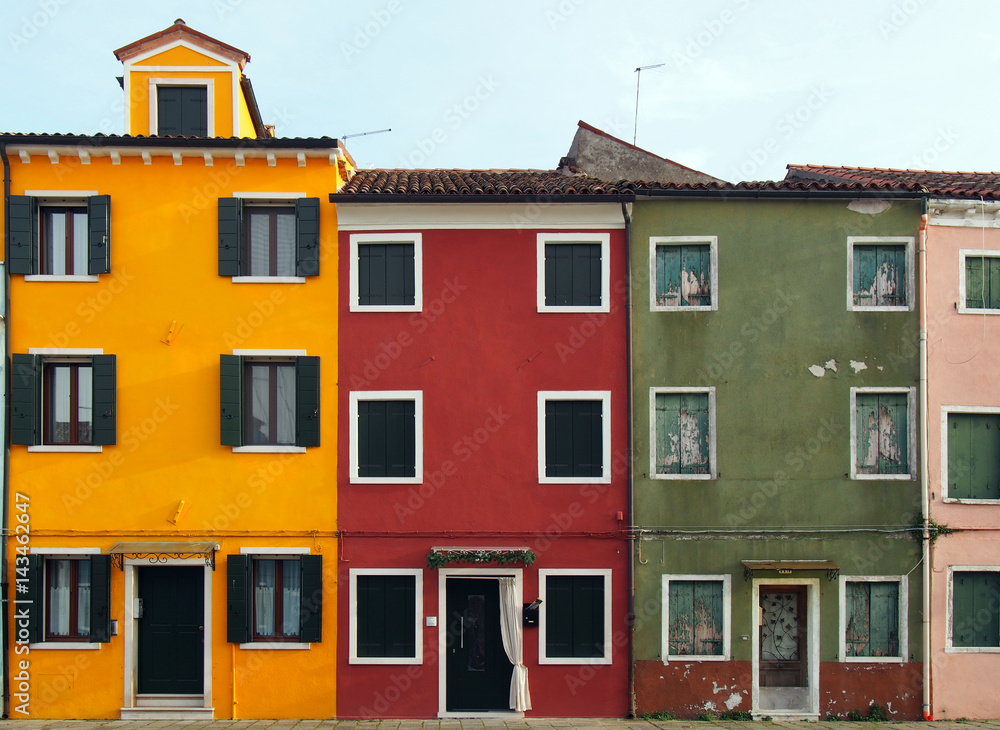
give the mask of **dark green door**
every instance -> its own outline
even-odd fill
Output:
[[[138,694],[203,694],[204,654],[204,569],[199,567],[165,566],[165,567],[138,567],[138,593],[142,609],[138,633]]]
[[[501,633],[499,583],[496,579],[476,579],[448,578],[447,583],[447,614],[446,711],[509,711],[509,696],[513,667],[504,650]]]

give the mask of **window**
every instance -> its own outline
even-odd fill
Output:
[[[320,357],[306,357],[302,351],[258,351],[234,350],[234,355],[221,355],[220,369],[221,443],[243,451],[278,451],[302,449],[320,444]]]
[[[609,286],[610,274],[610,234],[556,233],[540,233],[537,237],[537,307],[539,312],[610,312]]]
[[[610,483],[610,391],[540,391],[538,397],[539,483]]]
[[[913,472],[911,454],[915,453],[914,432],[911,416],[915,411],[915,389],[908,388],[879,389],[875,388],[851,388],[853,418],[851,422],[852,454],[851,479],[910,479]]]
[[[906,629],[907,583],[906,578],[862,577],[844,576],[841,581],[841,634],[843,638],[841,654],[846,661],[875,661],[884,660],[901,661],[906,650]]]
[[[997,568],[971,569],[948,568],[951,575],[951,620],[948,649],[969,650],[1000,650],[1000,573]]]
[[[166,85],[156,85],[156,105],[157,135],[164,136],[209,136],[208,87],[204,85],[194,86]]]
[[[32,644],[52,642],[55,648],[77,648],[79,644],[96,644],[110,642],[110,585],[111,571],[110,556],[97,554],[81,555],[67,551],[61,553],[52,548],[37,548],[28,556],[18,557],[18,575],[27,575],[28,594],[21,596],[39,608],[38,612],[29,612],[29,639]],[[95,553],[96,549],[76,549],[76,553]],[[22,561],[28,565],[26,569],[22,567]]]
[[[716,474],[715,455],[715,388],[655,388],[650,388],[651,408],[650,432],[652,440],[650,451],[651,457],[650,474],[653,479],[714,479]]]
[[[9,265],[11,273],[55,279],[95,280],[95,275],[110,272],[110,196],[75,192],[48,191],[43,194],[10,196],[10,246]]]
[[[960,289],[962,296],[959,306],[959,312],[983,312],[1000,313],[1000,251],[970,250],[960,250],[960,258],[962,265],[960,271]]]
[[[352,483],[422,483],[423,456],[422,451],[422,391],[373,391],[350,393],[350,478]]]
[[[422,574],[420,570],[402,569],[350,569],[351,606],[350,611],[350,664],[419,664],[422,660],[422,611],[418,609],[422,604]]]
[[[718,309],[717,294],[718,289],[717,268],[717,237],[678,236],[674,237],[650,237],[650,311],[714,311]]]
[[[41,350],[12,355],[13,372],[11,398],[12,408],[11,443],[27,445],[35,450],[100,450],[100,446],[116,444],[116,356],[101,354],[101,350]]]
[[[219,258],[219,276],[233,277],[236,282],[271,283],[278,281],[301,281],[303,277],[319,275],[320,248],[319,237],[319,198],[306,198],[298,194],[256,193],[235,193],[233,198],[218,198]]]
[[[946,435],[943,445],[944,453],[942,482],[945,486],[944,496],[947,500],[978,501],[1000,501],[1000,411],[978,408],[951,407],[945,414],[944,424]]]
[[[322,609],[322,556],[303,553],[296,547],[272,553],[227,555],[227,640],[231,643],[249,644],[256,642],[283,644],[306,644],[321,641]]]
[[[731,576],[693,575],[663,575],[662,580],[663,601],[662,656],[665,662],[672,659],[689,660],[693,658],[705,660],[723,660],[729,657],[730,649],[731,617],[730,609],[731,591]]]
[[[422,311],[422,233],[402,233],[398,234],[354,234],[350,235],[351,255],[350,289],[350,311],[396,312]]]
[[[543,600],[540,609],[539,664],[610,664],[612,660],[611,645],[611,570],[543,569],[539,571],[539,597]]]
[[[913,274],[913,237],[848,237],[848,309],[857,311],[908,310],[912,308]]]

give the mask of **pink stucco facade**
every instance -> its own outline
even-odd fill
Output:
[[[1000,310],[963,312],[965,295],[963,287],[964,252],[989,250],[1000,255],[1000,229],[987,226],[998,225],[992,216],[977,215],[968,221],[953,217],[944,218],[932,206],[927,242],[928,402],[928,460],[932,518],[936,523],[962,531],[941,536],[932,547],[931,612],[932,702],[933,719],[1000,718],[1000,694],[996,690],[996,678],[1000,673],[1000,648],[953,648],[952,583],[954,570],[971,569],[982,572],[1000,571],[1000,500],[960,501],[948,495],[947,425],[949,412],[1000,412]]]

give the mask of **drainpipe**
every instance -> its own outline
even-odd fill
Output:
[[[628,660],[628,679],[629,717],[634,718],[637,710],[635,686],[635,589],[634,542],[634,478],[633,463],[634,459],[633,428],[632,420],[633,414],[632,336],[631,265],[631,218],[633,202],[622,202],[622,210],[625,226],[625,273],[626,339],[627,414],[626,419],[628,456],[627,463],[628,521],[629,549],[628,572],[628,608],[627,623],[629,655]]]
[[[919,233],[918,258],[920,278],[919,319],[919,399],[921,479],[922,555],[922,640],[923,662],[923,697],[922,714],[925,721],[932,721],[931,700],[931,570],[930,510],[928,452],[929,448],[927,372],[928,368],[927,337],[927,227],[928,223],[927,198],[921,198],[921,219]]]
[[[8,667],[9,663],[9,632],[6,625],[8,614],[8,538],[10,426],[9,408],[5,402],[2,417],[5,423],[4,439],[0,447],[3,451],[2,501],[0,505],[0,513],[2,513],[2,532],[0,532],[0,604],[4,608],[0,618],[0,633],[2,633],[2,652],[0,656],[2,678],[2,719],[9,719],[10,700]],[[5,143],[0,145],[0,156],[2,160],[4,176],[3,184],[4,240],[4,278],[2,282],[4,301],[4,321],[2,325],[6,330],[4,360],[5,377],[9,369],[10,356],[9,315],[10,309],[9,250],[9,202],[11,187],[11,171]],[[8,376],[6,392],[10,392]]]

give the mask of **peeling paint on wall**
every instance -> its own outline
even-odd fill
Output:
[[[852,212],[869,215],[876,215],[889,210],[892,206],[891,201],[882,199],[863,199],[851,201],[847,207]]]
[[[728,710],[732,710],[741,704],[742,698],[739,692],[735,692],[730,695],[730,697],[726,700],[725,704]]]
[[[850,365],[856,374],[861,371],[866,370],[868,366],[862,360],[862,362],[851,360]],[[879,369],[882,370],[881,366]]]
[[[813,365],[809,367],[809,371],[816,377],[822,377],[825,375],[826,371],[824,367],[819,365]]]
[[[834,372],[838,372],[837,362],[836,359],[830,359],[825,364],[825,368]]]

